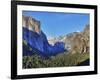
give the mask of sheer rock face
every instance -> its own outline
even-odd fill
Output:
[[[40,55],[47,55],[47,56],[51,55],[55,55],[59,53],[64,52],[65,48],[64,50],[64,43],[62,42],[57,42],[53,45],[51,45],[49,44],[46,36],[40,28],[40,21],[37,20],[31,17],[27,16],[23,16],[22,21],[23,25],[22,23],[23,29],[23,40],[28,43],[26,44],[31,47],[33,51],[38,52],[36,53],[40,53]],[[27,49],[24,45],[23,49],[24,53],[23,55],[31,55],[31,52],[25,49]]]
[[[86,25],[85,29],[81,32],[75,32],[71,34],[66,36],[64,40],[65,46],[67,46],[67,48],[70,47],[70,51],[69,49],[70,53],[78,53],[76,52],[81,53],[89,53],[90,45],[90,36],[88,35],[90,35],[89,31],[90,33],[89,29],[89,25]]]
[[[40,21],[37,20],[29,16],[24,16],[23,14],[22,19],[22,26],[34,32],[40,33]]]

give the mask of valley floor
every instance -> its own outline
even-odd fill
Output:
[[[36,54],[35,54],[31,56],[23,56],[23,67],[24,69],[31,68],[40,68],[55,67],[61,67],[76,66],[84,66],[89,65],[89,61],[90,63],[89,58],[89,53],[83,53],[85,54],[81,53],[77,53],[73,54],[69,53],[69,54],[66,52],[59,54],[55,56],[47,57],[49,58],[44,58]]]

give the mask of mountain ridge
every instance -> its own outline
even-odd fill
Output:
[[[35,48],[38,50],[40,51],[38,52],[42,52],[39,54],[53,55],[60,53],[65,51],[64,47],[64,43],[62,42],[57,42],[53,45],[50,45],[48,42],[46,35],[44,33],[40,28],[40,21],[35,20],[37,19],[33,20],[35,19],[33,18],[29,16],[30,17],[26,16],[23,16],[23,21],[24,19],[23,23],[22,27],[23,25],[23,40],[25,40],[28,44],[28,46],[29,44],[34,51],[34,47]],[[30,55],[29,53],[28,55]]]
[[[61,36],[57,38],[56,39],[56,40],[53,38],[49,40],[50,45],[51,44],[53,44],[57,41],[64,42],[65,44],[65,49],[68,49],[70,53],[76,53],[77,52],[82,53],[89,53],[89,44],[90,42],[89,37],[90,39],[89,31],[90,33],[89,29],[89,25],[86,25],[83,31],[81,32],[74,32]],[[76,46],[76,51],[75,49]],[[74,52],[74,51],[75,51],[75,52]]]

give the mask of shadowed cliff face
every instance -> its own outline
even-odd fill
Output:
[[[23,33],[23,40],[25,43],[25,45],[23,45],[23,55],[32,55],[32,52],[35,52],[39,54],[44,56],[44,55],[48,56],[53,55],[55,55],[59,53],[64,52],[65,48],[64,50],[64,43],[62,42],[56,42],[53,46],[49,44],[46,36],[40,28],[40,21],[37,20],[31,17],[27,16],[23,16],[22,19]]]

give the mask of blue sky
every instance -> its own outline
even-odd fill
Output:
[[[89,14],[75,13],[64,13],[58,12],[60,13],[50,12],[41,12],[27,11],[23,11],[23,13],[21,14],[28,16],[30,16],[36,19],[37,21],[38,19],[41,23],[41,27],[42,31],[46,34],[47,37],[57,37],[61,35],[65,35],[72,32],[81,31],[82,31],[87,23],[88,25],[90,20]]]

